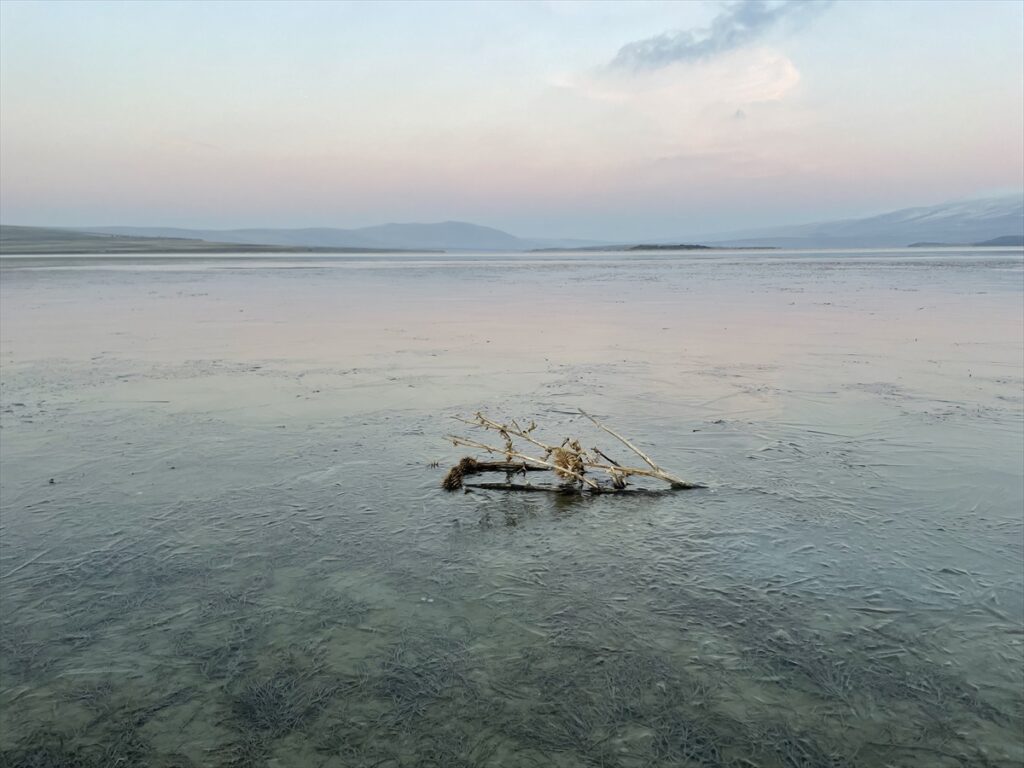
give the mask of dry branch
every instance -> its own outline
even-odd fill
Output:
[[[541,485],[506,483],[486,483],[465,483],[464,488],[487,490],[501,490],[523,492],[543,492],[561,495],[577,495],[583,492],[578,487],[570,485]],[[630,494],[636,494],[654,496],[671,493],[673,489],[620,488],[601,486],[586,492],[593,494],[609,495]]]
[[[572,493],[584,490],[593,493],[650,492],[640,488],[627,489],[627,479],[634,476],[658,479],[669,484],[671,490],[703,487],[683,480],[661,468],[646,454],[624,437],[581,410],[582,414],[602,430],[616,438],[642,459],[650,468],[624,466],[596,447],[590,453],[583,448],[579,440],[567,437],[558,445],[543,442],[532,434],[537,427],[535,423],[524,429],[514,420],[506,424],[495,421],[478,412],[473,419],[455,417],[458,421],[499,434],[505,445],[501,447],[454,435],[446,436],[453,444],[476,448],[491,454],[504,456],[505,461],[483,462],[467,457],[451,469],[441,485],[448,491],[464,487],[464,476],[490,471],[506,472],[505,483],[476,483],[469,487],[519,491],[530,490]],[[537,486],[512,483],[513,474],[543,470],[553,471],[559,479],[571,481],[567,484],[552,486]],[[515,446],[516,438],[544,451],[542,456],[530,456]],[[602,473],[610,480],[610,484],[601,484],[587,476],[588,471]]]
[[[660,467],[647,455],[626,438],[605,425],[592,416],[581,409],[578,411],[601,429],[616,438],[641,458],[654,472],[654,476],[664,480],[674,487],[679,488],[692,487],[687,482],[673,476],[666,472]],[[640,474],[637,471],[633,474]]]

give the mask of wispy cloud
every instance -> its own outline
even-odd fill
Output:
[[[611,63],[613,69],[638,71],[658,69],[675,63],[701,61],[754,42],[773,28],[807,20],[831,5],[831,0],[785,0],[776,4],[765,0],[739,0],[726,4],[707,29],[676,31],[629,43],[621,47]]]
[[[619,72],[609,72],[603,69],[579,73],[563,73],[548,78],[547,84],[562,91],[572,91],[591,101],[623,105],[632,112],[644,105],[650,106],[655,115],[663,115],[677,128],[680,111],[694,117],[709,108],[721,111],[716,105],[727,105],[730,114],[749,105],[781,101],[791,95],[801,79],[801,74],[792,61],[780,53],[767,48],[752,46],[748,49],[690,68],[662,68],[648,72],[644,78],[635,78]]]

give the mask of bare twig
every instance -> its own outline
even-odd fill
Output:
[[[558,446],[548,445],[532,437],[531,432],[534,425],[527,430],[520,429],[514,420],[509,426],[491,420],[478,411],[474,420],[466,419],[459,417],[453,417],[458,421],[475,426],[480,426],[497,432],[516,436],[550,453],[554,451]]]
[[[602,423],[592,416],[581,409],[578,409],[580,414],[586,417],[598,427],[614,437],[624,444],[640,457],[646,463],[654,470],[659,471],[663,471],[653,460],[627,439]]]
[[[610,464],[617,467],[621,466],[619,463],[612,459],[604,453],[597,447],[593,447],[592,449],[594,453],[604,459]]]
[[[653,475],[668,482],[675,487],[688,487],[692,484],[690,484],[666,472],[653,461],[647,454],[642,451],[626,438],[605,425],[595,418],[581,409],[578,411],[601,429],[616,438],[636,454],[657,474]]]
[[[585,467],[601,470],[606,472],[614,477],[615,475],[648,477],[662,480],[679,489],[688,489],[699,488],[704,486],[688,482],[675,477],[661,470],[651,470],[640,468],[622,466],[617,464],[612,466],[594,462],[586,462]]]

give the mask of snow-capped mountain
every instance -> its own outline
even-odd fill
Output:
[[[971,244],[1009,236],[1024,237],[1024,194],[951,202],[938,205],[903,209],[870,217],[746,231],[709,238],[717,245],[764,245],[780,247],[898,247],[922,242],[957,244]]]

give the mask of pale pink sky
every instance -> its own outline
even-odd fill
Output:
[[[716,3],[93,3],[3,2],[0,9],[0,218],[11,225],[356,226],[392,221],[464,219],[524,234],[625,239],[718,231],[866,213],[1024,187],[1024,3],[1007,2],[865,2],[723,5]],[[735,16],[754,13],[756,25]]]

